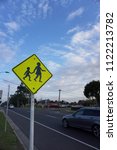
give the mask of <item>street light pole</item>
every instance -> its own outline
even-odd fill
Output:
[[[7,105],[5,117],[6,118],[5,121],[5,133],[7,129],[7,122],[8,110],[9,99],[10,89],[10,85],[8,85],[8,90],[7,101]],[[1,72],[0,73],[10,73],[7,71],[3,71]]]
[[[8,89],[7,102],[6,114],[5,125],[5,131],[6,133],[7,126],[7,122],[8,110],[9,99],[10,89],[10,85],[8,85]]]
[[[60,107],[60,99],[61,89],[59,89],[59,94],[58,101]]]
[[[10,84],[18,85],[20,84],[17,84],[5,79],[2,80],[9,83],[8,88],[8,92],[7,101],[7,105],[5,115],[5,119],[6,117],[5,122],[5,133],[7,129],[7,120],[8,112],[9,100],[10,96],[9,98],[10,92]],[[7,70],[6,72],[8,73]]]

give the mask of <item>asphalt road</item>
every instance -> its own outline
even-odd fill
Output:
[[[65,113],[60,113],[62,112],[47,109],[39,110],[36,109],[35,112],[35,116],[34,135],[34,142],[36,147],[40,150],[99,150],[100,144],[100,140],[93,136],[90,132],[84,131],[80,129],[69,128],[67,129],[63,128],[62,125],[61,121],[62,117]],[[23,132],[28,138],[29,136],[29,132],[30,126],[29,128],[30,122],[30,110],[28,109],[19,108],[15,108],[11,110],[9,110],[8,114],[9,116],[13,121]]]

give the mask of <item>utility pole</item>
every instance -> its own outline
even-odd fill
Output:
[[[63,90],[59,89],[59,92],[58,103],[60,107],[60,99],[61,91]]]

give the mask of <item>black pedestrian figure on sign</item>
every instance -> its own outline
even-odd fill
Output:
[[[26,76],[23,77],[24,81],[26,77],[27,78],[28,76],[29,80],[30,81],[31,81],[30,72],[31,74],[30,69],[30,67],[27,67],[27,69],[25,73],[23,74]]]
[[[36,76],[34,79],[36,82],[36,80],[40,75],[39,82],[43,82],[41,81],[42,75],[41,71],[46,71],[44,70],[39,66],[41,65],[38,61],[37,65],[34,70],[33,73],[35,72]]]

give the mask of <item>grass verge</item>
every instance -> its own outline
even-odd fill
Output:
[[[5,118],[2,112],[0,112],[0,150],[24,150],[22,146],[17,138],[9,124],[7,122],[7,130],[5,133]]]

